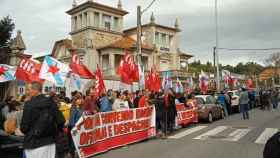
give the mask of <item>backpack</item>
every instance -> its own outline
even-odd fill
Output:
[[[266,144],[263,152],[263,158],[279,158],[280,156],[280,149],[279,151],[280,145],[280,132],[278,132],[269,139]]]
[[[7,119],[6,120],[4,123],[4,131],[8,134],[13,134],[15,132],[16,128],[16,119],[12,117],[11,117]]]
[[[57,130],[56,116],[56,112],[53,107],[45,107],[47,108],[42,108],[40,109],[40,113],[38,119],[35,121],[33,131],[33,135],[37,137],[42,137],[53,136],[56,134]],[[50,100],[49,104],[53,104],[50,106],[55,106]]]

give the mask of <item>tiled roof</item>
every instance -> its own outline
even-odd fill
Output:
[[[111,48],[116,48],[127,49],[136,48],[136,42],[133,38],[126,36],[108,45],[98,48],[100,51],[100,49]],[[148,45],[148,44],[142,42],[142,49],[146,49],[153,50],[153,47]]]
[[[56,48],[57,50],[58,45],[63,44],[61,45],[65,45],[66,48],[70,49],[74,49],[73,45],[72,44],[72,40],[68,39],[61,39],[63,40],[56,41],[52,50],[51,56],[54,56],[55,54]]]
[[[271,78],[272,77],[276,75],[274,74],[278,72],[277,69],[273,68],[268,68],[264,70],[260,73],[259,77],[261,81],[262,80],[265,80]]]

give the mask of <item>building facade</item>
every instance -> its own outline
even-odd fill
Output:
[[[16,67],[20,61],[20,60],[22,57],[27,58],[31,58],[31,55],[29,55],[25,54],[26,47],[20,30],[18,30],[15,38],[11,39],[7,46],[0,49],[0,63],[10,65]],[[24,82],[15,80],[14,81],[4,82],[5,83],[0,83],[0,100],[4,99],[8,96],[13,96],[17,97],[24,94],[25,92],[25,86]]]
[[[122,8],[121,0],[119,0],[116,7],[105,5],[89,0],[81,4],[77,4],[75,0],[73,2],[72,8],[65,13],[71,16],[71,39],[64,39],[56,42],[53,48],[52,56],[65,63],[69,63],[71,58],[71,51],[76,50],[81,58],[83,63],[89,67],[93,72],[95,69],[98,63],[102,69],[106,87],[116,89],[111,84],[119,84],[119,77],[115,74],[120,61],[127,50],[131,55],[136,56],[136,43],[137,31],[136,27],[124,30],[124,16],[129,13]],[[180,32],[178,19],[176,19],[173,27],[165,26],[156,23],[154,15],[152,13],[149,24],[142,25],[142,58],[142,63],[146,71],[150,70],[152,66],[156,66],[161,72],[168,71],[172,71],[173,77],[179,77],[183,80],[190,75],[187,70],[188,59],[193,56],[185,53],[180,50]]]

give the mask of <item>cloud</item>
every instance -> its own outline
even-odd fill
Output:
[[[279,18],[280,12],[279,8],[280,4],[280,0],[226,0],[218,0],[219,4],[219,36],[220,47],[237,48],[264,48],[279,47],[280,39],[280,22]],[[57,1],[41,0],[32,1],[30,0],[0,0],[0,17],[10,15],[15,21],[16,25],[16,29],[21,29],[28,49],[27,52],[31,52],[35,54],[40,53],[45,53],[50,52],[55,41],[67,37],[70,30],[70,17],[64,12],[71,8],[72,0],[61,0]],[[182,0],[178,1],[172,0],[156,0],[155,4],[143,15],[143,23],[147,23],[153,10],[156,17],[156,22],[164,25],[173,26],[176,17],[180,18],[181,38],[181,49],[194,55],[194,59],[199,59],[204,62],[207,61],[212,61],[212,54],[215,41],[214,4],[215,0]],[[263,62],[264,58],[271,52],[260,52],[262,53],[238,51],[240,52],[230,52],[220,51],[220,61],[224,64],[235,64],[241,61],[252,61]],[[136,6],[140,4],[143,8],[148,5],[151,0],[122,0],[123,8],[130,12],[125,18],[125,28],[136,25]],[[95,1],[113,6],[117,5],[118,0],[95,0]],[[80,3],[86,0],[78,0]]]

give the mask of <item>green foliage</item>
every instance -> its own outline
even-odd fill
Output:
[[[15,24],[14,24],[12,19],[8,16],[4,17],[4,18],[0,20],[0,47],[6,46],[9,41],[10,41],[12,33],[15,27]]]
[[[239,62],[236,66],[226,65],[220,65],[220,68],[221,70],[224,69],[234,73],[249,75],[251,76],[260,74],[260,73],[264,68],[263,66],[255,62],[250,62],[244,63],[246,64]],[[197,61],[195,61],[189,64],[189,71],[192,73],[200,73],[201,69],[202,70],[206,72],[213,73],[215,72],[215,68],[212,63],[208,61],[206,64],[202,64],[199,60]]]

